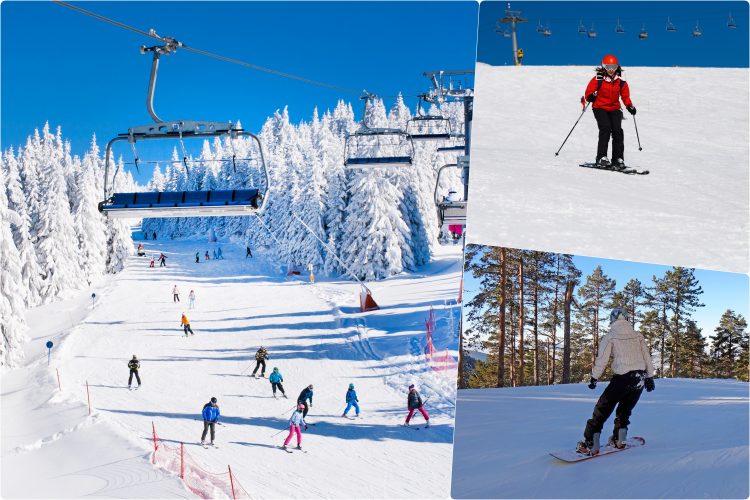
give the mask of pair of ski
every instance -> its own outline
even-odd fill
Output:
[[[218,449],[218,446],[212,443],[200,443],[204,449],[215,448],[213,449]]]
[[[134,388],[130,386],[128,386],[128,389],[132,391],[133,390],[138,390],[140,387],[140,385],[139,385],[135,387]]]
[[[276,447],[288,453],[293,453],[293,450],[307,454],[307,450],[304,450],[300,448],[290,448],[283,446]]]
[[[550,455],[557,459],[565,462],[572,463],[583,461],[611,454],[627,450],[631,448],[638,447],[645,445],[645,439],[642,437],[633,437],[625,440],[625,447],[619,448],[613,446],[607,445],[602,448],[597,455],[582,454],[574,450],[563,450],[555,452],[550,452]]]
[[[429,428],[429,425],[420,426],[418,425],[413,425],[399,424],[399,426],[410,429],[415,430],[419,430],[423,428],[425,429]]]
[[[587,162],[585,163],[579,164],[580,167],[600,170],[604,170],[613,172],[617,172],[628,175],[647,175],[650,173],[649,170],[640,170],[636,168],[627,166],[623,168],[617,168],[613,166],[609,165],[601,165],[594,163]]]

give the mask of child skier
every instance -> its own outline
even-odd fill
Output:
[[[592,103],[593,113],[599,129],[599,134],[596,158],[596,164],[603,167],[612,167],[618,169],[625,169],[624,156],[624,136],[621,125],[623,117],[620,105],[620,98],[630,114],[635,116],[636,110],[631,100],[628,83],[621,78],[622,70],[615,55],[605,55],[600,67],[596,68],[596,76],[592,78],[586,88],[582,102],[587,101]],[[607,159],[607,153],[610,136],[612,137],[612,163]]]
[[[266,362],[265,361],[269,358],[267,350],[263,345],[258,350],[255,355],[256,362],[256,366],[252,373],[252,376],[255,376],[258,370],[262,366],[260,377],[265,377]]]
[[[177,285],[175,284],[173,288],[173,302],[180,302],[179,295],[179,291]]]
[[[214,447],[215,431],[215,426],[220,416],[220,411],[218,406],[216,397],[212,397],[210,401],[203,406],[202,415],[204,426],[203,432],[201,438],[200,444],[205,446],[205,439],[209,429],[210,429],[210,445]]]
[[[189,297],[189,309],[193,309],[195,308],[195,304],[196,296],[194,290],[190,290]]]
[[[209,252],[208,250],[206,251],[204,256],[206,261],[210,260]]]
[[[281,393],[284,398],[287,398],[284,389],[282,385],[283,377],[280,373],[277,367],[273,367],[273,371],[269,377],[269,380],[271,384],[274,398],[276,398],[276,392],[277,388]]]
[[[161,252],[158,260],[160,261],[160,267],[166,267],[166,260],[167,256],[164,254],[162,253]],[[154,239],[156,239],[155,237],[154,235]]]
[[[131,387],[133,376],[135,376],[138,384],[137,388],[140,388],[141,384],[141,379],[140,379],[138,371],[140,367],[140,362],[137,358],[135,353],[130,361],[129,360],[128,366],[130,373],[128,383],[128,388],[131,389]]]
[[[218,260],[217,252],[215,248],[213,251],[213,258],[214,260]]]
[[[584,439],[577,444],[576,451],[588,455],[596,455],[599,451],[599,440],[601,431],[605,422],[617,405],[613,434],[607,443],[620,449],[625,446],[630,415],[638,401],[644,387],[650,393],[655,387],[653,379],[654,369],[648,348],[642,335],[633,329],[628,313],[620,307],[613,309],[610,316],[610,331],[602,337],[588,387],[594,390],[611,357],[615,357],[612,364],[614,375],[597,402],[591,419],[588,420],[584,432]]]
[[[218,247],[217,251],[218,259],[224,260],[222,259],[224,259],[222,251],[220,247]]]
[[[150,261],[149,268],[154,268],[155,266],[155,258],[152,256]]]
[[[311,384],[302,390],[298,397],[297,402],[298,404],[302,404],[304,407],[304,412],[303,416],[306,417],[310,407],[312,407],[313,389],[313,385]],[[309,407],[308,404],[308,399],[309,401]]]
[[[301,432],[302,425],[306,431],[308,427],[304,420],[304,405],[300,403],[297,405],[297,409],[292,415],[289,421],[289,433],[283,444],[282,449],[286,450],[289,443],[296,432],[297,444],[296,449],[301,450],[301,441],[302,439]]]
[[[358,398],[356,393],[354,389],[354,384],[349,384],[348,390],[347,390],[345,398],[347,405],[342,415],[343,417],[347,417],[347,414],[351,407],[354,407],[356,412],[356,416],[359,416],[360,410],[358,403]]]
[[[189,331],[190,335],[194,335],[194,333],[191,328],[190,323],[187,317],[183,311],[181,319],[181,326],[183,327],[186,338],[188,335]]]
[[[198,252],[196,252],[195,257],[195,263],[199,263],[200,261],[200,253]]]
[[[425,410],[424,411],[423,402],[420,395],[416,390],[414,384],[409,385],[409,391],[407,399],[407,405],[409,411],[405,422],[405,426],[409,426],[409,423],[415,411],[415,410],[419,410],[424,417],[426,421],[426,427],[429,427],[429,417]]]

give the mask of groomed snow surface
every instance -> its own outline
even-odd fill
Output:
[[[131,257],[125,270],[97,289],[97,305],[91,309],[90,291],[29,312],[32,341],[27,347],[28,366],[2,375],[2,497],[193,497],[177,477],[151,465],[151,424],[166,446],[177,446],[184,441],[186,452],[206,471],[225,473],[228,466],[250,495],[257,498],[362,497],[447,497],[449,493],[455,399],[455,373],[433,371],[424,360],[425,324],[431,306],[436,316],[435,348],[457,353],[460,246],[441,248],[429,266],[370,286],[382,310],[361,314],[358,309],[358,284],[317,276],[316,284],[307,283],[307,276],[287,277],[261,256],[245,260],[244,247],[219,242],[226,260],[194,263],[194,254],[216,247],[202,240],[144,242],[149,255],[163,251],[168,256],[166,268],[149,269],[147,257]],[[276,448],[286,438],[287,421],[300,390],[314,383],[314,401],[307,420],[315,425],[302,435],[305,453],[288,454]],[[255,352],[262,343],[270,352],[267,375],[274,366],[280,368],[289,399],[274,399],[267,379],[249,379]],[[407,386],[416,383],[431,417],[431,428],[416,431],[399,426],[405,418]],[[204,449],[197,444],[202,430],[201,407],[213,396],[217,397],[224,425],[217,427],[217,449]],[[363,414],[359,420],[342,419],[347,384],[355,384]],[[136,391],[127,390],[128,361],[134,353],[141,359],[142,388]],[[179,324],[182,311],[187,314],[195,335],[185,339]],[[55,336],[51,367],[47,367],[45,340]],[[93,414],[87,415],[85,381],[89,381]],[[196,310],[188,310],[188,292],[196,290]],[[172,286],[179,287],[181,303],[173,303]],[[60,370],[62,393],[58,392],[55,368]],[[412,422],[423,423],[421,415]]]
[[[595,161],[598,131],[591,109],[587,110],[557,158],[553,156],[582,112],[579,100],[593,74],[593,67],[498,67],[478,63],[473,129],[468,242],[591,256],[747,273],[750,208],[748,192],[750,164],[748,158],[749,97],[748,69],[626,67],[625,78],[629,83],[642,147],[639,151],[632,117],[625,111],[625,163],[651,172],[647,176],[634,176],[577,167],[580,163]]]
[[[593,391],[583,384],[497,389],[461,390],[458,394],[452,492],[453,498],[747,498],[749,481],[748,438],[748,383],[725,380],[656,379],[656,391],[643,394],[631,417],[629,436],[643,436],[647,441],[644,447],[572,464],[562,462],[548,455],[552,451],[575,447],[598,398],[606,385],[604,381]],[[607,437],[612,431],[614,415],[605,424],[602,435]]]

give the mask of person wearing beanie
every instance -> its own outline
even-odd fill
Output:
[[[202,411],[202,415],[204,426],[203,432],[201,438],[200,444],[206,446],[205,439],[210,428],[210,445],[214,447],[215,431],[215,426],[220,416],[220,411],[218,406],[216,397],[212,397],[209,402],[204,405]]]
[[[418,410],[422,414],[425,419],[426,423],[425,427],[429,427],[429,417],[424,408],[424,404],[414,385],[415,384],[410,384],[407,400],[408,414],[405,422],[405,426],[409,426],[409,423],[415,411]]]
[[[360,409],[358,403],[358,399],[357,395],[355,391],[354,384],[349,384],[349,386],[345,396],[345,400],[347,405],[342,415],[343,417],[347,417],[348,412],[353,406],[355,409],[357,418],[360,414]]]

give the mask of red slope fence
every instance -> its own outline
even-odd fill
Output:
[[[231,466],[227,465],[227,472],[216,473],[208,471],[201,467],[189,453],[185,450],[184,443],[180,443],[179,446],[170,446],[166,444],[157,436],[154,423],[152,421],[152,429],[154,450],[152,454],[152,464],[179,476],[190,491],[200,498],[216,498],[226,497],[234,499],[247,498],[251,497],[232,472]]]
[[[435,348],[433,342],[433,336],[436,326],[434,311],[431,306],[428,319],[425,322],[426,326],[427,344],[425,355],[429,366],[434,371],[443,373],[449,376],[454,376],[455,370],[457,370],[457,362],[449,353],[447,347],[442,353],[438,353]]]

